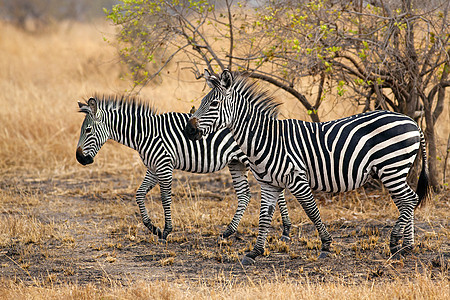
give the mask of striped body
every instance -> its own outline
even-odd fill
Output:
[[[392,254],[406,253],[412,249],[414,238],[413,229],[414,209],[428,195],[427,160],[423,134],[414,121],[408,117],[400,114],[386,111],[374,111],[328,122],[313,123],[292,119],[278,121],[277,117],[279,104],[262,92],[255,89],[255,84],[242,77],[234,78],[230,72],[224,70],[220,79],[206,72],[205,77],[209,86],[213,88],[202,100],[200,107],[189,120],[185,131],[194,139],[224,127],[229,128],[238,145],[248,158],[252,172],[261,185],[261,204],[259,232],[255,247],[244,257],[243,264],[253,263],[255,257],[263,253],[267,230],[272,218],[275,201],[283,189],[288,188],[299,202],[318,231],[322,241],[322,257],[327,256],[330,250],[331,238],[322,221],[311,191],[316,190],[332,192],[348,191],[360,187],[372,177],[379,178],[389,191],[394,202],[400,211],[400,215],[391,234],[390,248]],[[419,179],[417,195],[407,184],[406,178],[420,148],[423,161],[422,171]],[[403,239],[403,249],[399,244],[399,239]]]
[[[95,156],[106,141],[112,139],[118,142],[138,151],[147,169],[145,177],[136,194],[136,198],[144,224],[155,234],[164,240],[172,230],[171,205],[171,191],[173,168],[195,173],[209,173],[220,170],[228,165],[238,200],[238,206],[234,217],[221,237],[227,237],[235,232],[250,199],[250,191],[247,178],[248,168],[248,160],[233,139],[229,130],[221,130],[214,133],[201,140],[193,142],[184,135],[183,130],[190,115],[171,112],[157,115],[152,108],[133,99],[109,99],[104,97],[100,100],[90,98],[87,104],[79,104],[81,111],[86,113],[77,148],[77,160],[83,164],[92,163]],[[165,226],[163,231],[153,225],[147,212],[144,202],[146,195],[156,184],[160,184],[162,204],[165,216]],[[278,199],[284,225],[283,234],[288,238],[290,225],[283,193]]]
[[[382,111],[374,111],[363,114],[355,115],[347,118],[321,123],[311,123],[293,119],[283,120],[270,120],[257,126],[250,126],[252,133],[241,131],[234,132],[236,140],[244,145],[242,149],[246,152],[251,162],[251,167],[256,177],[261,181],[268,182],[277,186],[286,187],[289,183],[286,177],[293,172],[303,173],[307,176],[309,184],[312,190],[331,192],[349,191],[360,187],[373,177],[388,176],[389,172],[395,173],[401,169],[409,168],[413,162],[420,144],[420,133],[415,122],[404,115]],[[272,145],[281,145],[279,149]],[[238,127],[242,128],[243,124]]]

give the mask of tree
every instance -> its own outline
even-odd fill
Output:
[[[265,81],[288,92],[301,102],[313,121],[319,121],[318,109],[328,93],[333,92],[343,98],[349,97],[358,103],[363,111],[371,109],[388,109],[406,114],[416,119],[425,117],[427,142],[429,147],[431,181],[433,186],[438,187],[436,163],[436,143],[434,135],[434,123],[443,110],[446,89],[450,84],[448,78],[450,49],[449,45],[448,0],[433,0],[433,7],[419,7],[419,1],[405,0],[400,1],[378,0],[335,1],[330,0],[292,1],[277,0],[240,2],[226,1],[209,2],[205,0],[124,0],[106,13],[109,19],[120,26],[119,38],[121,58],[129,65],[136,85],[144,85],[157,76],[173,59],[191,69],[199,79],[205,66],[212,72],[219,72],[226,68],[246,72],[251,77]],[[305,78],[312,79],[318,89],[315,99],[309,101],[303,94],[301,81]]]
[[[285,90],[299,100],[307,110],[313,121],[319,121],[317,111],[319,103],[315,106],[311,104],[292,82],[269,70],[277,65],[271,62],[270,53],[259,53],[263,48],[263,43],[271,39],[265,36],[259,20],[257,11],[263,7],[255,4],[251,7],[246,3],[235,3],[231,0],[217,1],[217,5],[205,0],[155,0],[151,1],[141,0],[123,0],[121,4],[115,5],[110,11],[106,10],[108,18],[121,27],[118,37],[121,45],[120,55],[123,61],[127,63],[131,70],[131,75],[136,85],[144,85],[157,76],[174,58],[191,68],[197,79],[202,76],[204,68],[208,68],[211,72],[220,72],[226,68],[244,71],[248,71],[249,76],[263,80]]]
[[[450,1],[433,1],[434,6],[419,9],[419,4],[411,0],[393,1],[374,0],[370,1],[359,1],[336,3],[329,1],[299,2],[272,1],[268,13],[264,18],[269,21],[263,25],[268,33],[279,38],[274,53],[280,63],[296,64],[299,70],[306,65],[313,74],[320,74],[336,86],[337,93],[343,96],[349,88],[354,92],[348,95],[364,105],[363,112],[372,109],[386,109],[403,113],[417,120],[424,116],[426,125],[425,131],[430,156],[429,167],[432,186],[438,187],[436,142],[434,124],[444,109],[445,89],[449,86],[450,26],[448,22],[448,11],[450,7]],[[297,55],[291,55],[293,48],[297,51]],[[277,22],[271,21],[272,16]]]

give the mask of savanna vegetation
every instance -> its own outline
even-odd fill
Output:
[[[444,94],[442,112],[435,121],[436,167],[442,190],[434,194],[427,207],[416,211],[416,246],[412,255],[398,262],[389,258],[389,233],[398,214],[388,195],[376,185],[344,194],[316,194],[321,214],[334,239],[333,256],[321,261],[317,260],[320,242],[313,227],[300,207],[291,196],[287,195],[290,216],[294,225],[291,243],[279,242],[281,219],[276,212],[265,255],[255,265],[244,269],[239,264],[239,259],[253,244],[257,233],[259,187],[251,177],[252,199],[239,227],[238,235],[220,243],[216,241],[234,213],[236,200],[228,170],[207,176],[176,172],[173,187],[173,206],[174,230],[167,244],[160,244],[141,223],[134,195],[146,171],[136,153],[116,143],[107,142],[91,166],[81,166],[75,160],[75,150],[83,115],[77,112],[77,101],[85,100],[95,93],[120,94],[138,92],[143,101],[152,102],[161,112],[172,111],[188,112],[208,90],[203,81],[196,79],[183,63],[196,61],[199,71],[206,62],[184,56],[170,60],[153,80],[144,85],[138,84],[127,75],[134,70],[123,64],[124,52],[117,53],[117,27],[104,20],[85,16],[86,19],[59,17],[30,28],[31,18],[22,25],[7,17],[0,21],[0,105],[0,299],[95,298],[147,299],[151,298],[218,298],[222,299],[261,298],[375,299],[386,298],[449,299],[450,197],[444,170],[449,128],[448,93]],[[320,104],[315,110],[322,121],[360,111],[364,106],[340,96],[333,75],[326,73]],[[310,118],[307,108],[282,88],[260,83],[283,102],[282,117]],[[326,70],[295,81],[295,87],[311,102],[317,101],[322,73]],[[156,224],[162,227],[163,219],[158,186],[147,195],[147,206]],[[341,75],[349,79],[342,87],[345,95],[359,95],[355,89],[364,90],[368,82],[357,87],[342,70]],[[148,66],[148,76],[159,69],[163,60],[155,55],[156,66]],[[438,84],[445,72],[442,63],[431,83]],[[370,97],[371,109],[375,102],[383,99],[375,92]],[[380,83],[388,98],[392,100],[389,88]],[[224,66],[228,67],[230,57],[222,56]],[[325,60],[337,68],[334,56]],[[157,49],[164,58],[164,46]],[[224,5],[225,21],[229,18]],[[28,1],[35,4],[52,2]],[[227,45],[219,40],[214,45]],[[218,71],[216,62],[210,66]],[[189,49],[199,54],[190,44]]]

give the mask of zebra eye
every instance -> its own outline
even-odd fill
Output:
[[[219,101],[214,101],[212,102],[211,102],[210,106],[211,108],[215,108],[219,105]]]
[[[87,127],[85,131],[87,134],[91,132],[92,128],[91,127],[88,127],[88,129]]]

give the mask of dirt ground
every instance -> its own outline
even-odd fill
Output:
[[[3,176],[0,187],[3,199],[0,217],[9,229],[3,229],[0,241],[0,273],[2,277],[28,283],[39,282],[52,283],[102,284],[113,282],[124,284],[138,280],[167,280],[172,282],[203,283],[213,282],[225,285],[245,281],[255,282],[264,279],[275,280],[286,278],[302,281],[321,282],[337,281],[352,284],[368,280],[383,281],[395,278],[411,278],[414,274],[428,272],[435,277],[448,276],[450,249],[448,218],[419,218],[416,222],[416,247],[413,254],[400,261],[389,260],[388,240],[395,218],[372,218],[364,214],[365,207],[343,215],[332,212],[344,211],[345,196],[317,195],[322,217],[334,239],[332,256],[317,261],[320,244],[315,229],[292,197],[287,197],[290,215],[294,224],[291,234],[291,242],[285,243],[277,240],[281,233],[279,212],[277,212],[269,236],[265,256],[258,258],[255,265],[243,268],[238,261],[256,241],[259,188],[252,182],[253,199],[240,224],[238,234],[219,244],[218,239],[219,233],[224,230],[236,207],[235,197],[227,172],[223,171],[210,175],[194,175],[175,171],[173,189],[173,207],[174,229],[166,244],[158,242],[141,223],[134,197],[140,179],[118,174],[92,174],[84,179],[74,176],[62,176],[49,179]],[[150,210],[150,215],[158,226],[163,225],[158,187],[147,196],[147,206]],[[449,210],[448,193],[436,197],[435,210]],[[375,211],[368,215],[377,215],[377,206],[381,214],[393,204],[385,203],[379,205],[375,204]],[[379,191],[371,191],[365,194],[366,199],[378,198]],[[339,206],[326,199],[339,199]]]

